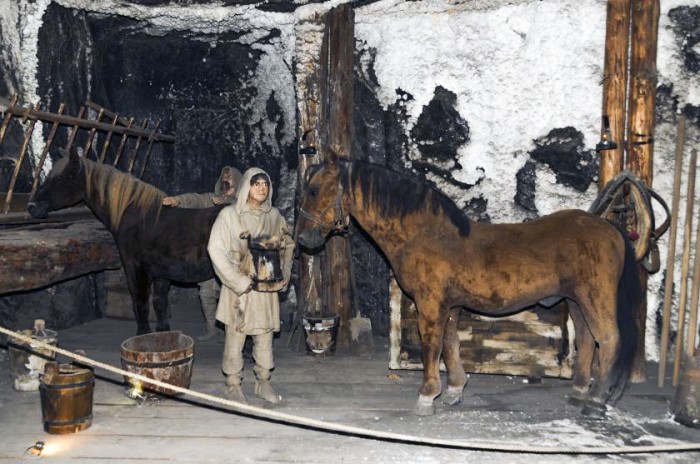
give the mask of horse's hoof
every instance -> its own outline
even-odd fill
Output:
[[[453,406],[458,404],[462,402],[462,395],[464,387],[448,387],[442,395],[442,402],[447,405]]]
[[[568,395],[566,395],[566,400],[568,404],[577,407],[581,407],[585,406],[587,401],[586,396],[587,395],[579,394],[574,392]]]
[[[419,416],[427,416],[434,415],[435,411],[434,403],[433,402],[433,398],[420,396],[413,410],[413,414]]]
[[[166,326],[160,326],[156,327],[156,331],[159,332],[166,332],[170,331],[170,326],[168,325],[164,325]]]
[[[604,419],[606,414],[607,409],[605,404],[591,401],[586,401],[584,406],[581,412],[581,414],[592,419]]]

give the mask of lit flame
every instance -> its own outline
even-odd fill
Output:
[[[130,387],[127,392],[128,396],[133,399],[143,399],[143,387],[140,381],[135,379],[130,379],[129,381]]]
[[[68,447],[66,443],[58,443],[54,441],[50,443],[45,443],[43,450],[41,454],[42,457],[47,457],[54,456],[67,449]]]

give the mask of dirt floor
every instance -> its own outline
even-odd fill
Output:
[[[276,369],[272,381],[285,400],[270,411],[381,431],[474,444],[501,445],[519,448],[547,446],[562,448],[661,445],[700,442],[700,431],[676,423],[668,412],[673,388],[656,389],[655,366],[650,366],[648,383],[634,385],[604,422],[584,417],[565,400],[571,381],[544,378],[539,384],[521,377],[471,375],[462,404],[452,407],[438,403],[435,416],[419,418],[411,414],[421,376],[418,371],[392,371],[388,369],[388,340],[375,337],[375,354],[360,356],[344,354],[320,358],[287,347],[288,332],[275,340]],[[427,446],[337,434],[260,419],[187,397],[140,401],[127,397],[122,377],[97,368],[92,423],[89,429],[68,436],[44,433],[39,392],[21,392],[13,390],[6,345],[0,345],[0,464],[35,459],[24,452],[38,440],[47,444],[42,460],[58,463],[125,462],[167,462],[190,463],[216,462],[313,463],[429,463],[468,462],[531,463],[592,462],[679,463],[700,462],[700,452],[622,455],[547,455],[478,451]],[[85,350],[88,356],[119,367],[121,342],[134,334],[135,324],[131,321],[103,319],[59,332],[59,346],[68,350]],[[220,396],[225,386],[219,367],[223,345],[213,342],[196,344],[191,389]],[[173,327],[195,337],[204,327],[196,300],[173,308]],[[247,365],[243,388],[253,406],[267,407],[253,395],[253,365]]]

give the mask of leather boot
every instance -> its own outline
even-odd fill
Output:
[[[236,374],[227,376],[226,387],[227,387],[224,395],[226,399],[238,402],[244,404],[248,404],[247,400],[242,390],[241,386],[241,382],[242,378],[241,373]]]
[[[262,380],[256,379],[255,383],[254,394],[260,398],[272,404],[278,404],[281,400],[281,396],[278,395],[272,387],[269,380]]]
[[[240,385],[229,385],[226,389],[224,397],[229,400],[244,404],[248,404],[247,400],[244,394]]]

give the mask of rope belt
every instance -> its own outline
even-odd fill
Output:
[[[120,369],[111,365],[56,347],[0,326],[0,332],[20,341],[49,350],[72,359],[81,364],[92,366],[120,375],[164,388],[212,403],[229,407],[235,410],[255,417],[277,421],[293,426],[310,427],[319,431],[332,432],[392,442],[479,451],[539,454],[595,455],[612,454],[671,453],[681,452],[700,451],[700,443],[637,446],[565,447],[516,445],[494,443],[472,442],[416,436],[364,428],[317,420],[301,416],[268,410],[170,384]]]

